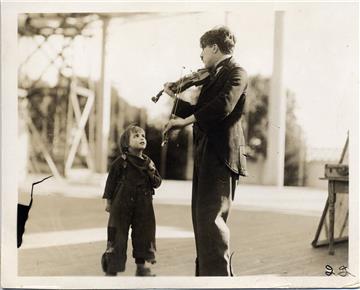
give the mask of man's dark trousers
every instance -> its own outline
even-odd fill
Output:
[[[194,168],[193,179],[192,202],[192,217],[195,237],[197,257],[196,264],[196,275],[201,276],[231,276],[231,271],[229,247],[230,233],[226,223],[229,213],[235,188],[235,177],[222,160],[216,154],[206,135],[194,129]]]

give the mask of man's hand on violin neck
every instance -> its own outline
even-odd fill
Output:
[[[164,92],[170,96],[170,97],[174,98],[176,97],[174,92],[172,91],[171,87],[172,87],[174,83],[172,82],[167,82],[169,83],[165,83],[164,86]]]

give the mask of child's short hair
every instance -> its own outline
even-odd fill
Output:
[[[120,150],[122,153],[126,153],[128,152],[130,136],[131,133],[135,133],[141,131],[139,132],[144,132],[144,129],[139,126],[135,124],[132,124],[128,126],[121,135],[120,137],[119,144]]]
[[[202,49],[209,45],[217,44],[217,45],[222,53],[227,54],[231,54],[233,51],[236,41],[235,37],[228,27],[224,26],[219,26],[221,27],[216,27],[206,32],[201,36],[200,41],[200,45]]]

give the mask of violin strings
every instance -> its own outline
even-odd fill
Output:
[[[185,68],[183,65],[180,75],[180,81],[181,79],[180,85],[179,85],[175,94],[175,101],[174,106],[170,117],[170,119],[175,112],[176,112],[178,103],[178,94],[180,93],[181,87],[184,81],[183,76],[183,71]]]

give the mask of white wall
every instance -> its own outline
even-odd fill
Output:
[[[324,177],[325,173],[325,164],[328,163],[332,163],[328,161],[310,161],[306,163],[305,175],[306,173],[305,182],[305,186],[318,188],[325,189],[327,190],[328,184],[327,180],[322,180],[319,178]]]

